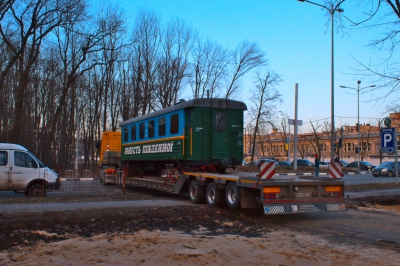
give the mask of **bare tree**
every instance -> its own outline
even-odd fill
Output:
[[[11,7],[12,7],[15,1],[16,0],[2,0],[4,1],[0,2],[0,20],[1,22],[3,18],[6,14],[10,8]]]
[[[388,99],[389,94],[391,97],[391,101],[397,105],[399,97],[395,96],[400,89],[400,75],[398,69],[398,58],[400,39],[398,26],[400,22],[400,2],[397,0],[363,0],[364,5],[360,7],[366,8],[363,13],[364,17],[361,21],[355,21],[349,15],[347,18],[353,26],[359,27],[362,29],[381,29],[385,32],[379,36],[376,35],[372,36],[369,45],[375,53],[379,52],[379,59],[371,62],[371,59],[367,62],[361,59],[354,58],[359,65],[356,69],[356,75],[363,77],[368,77],[378,85],[370,90],[381,94],[377,97],[373,97],[376,101]]]
[[[298,137],[300,142],[298,143],[301,143],[297,145],[297,150],[299,153],[301,158],[304,159],[306,156],[307,148],[307,144],[309,141],[308,136],[304,134]]]
[[[317,155],[318,153],[318,157],[321,158],[321,145],[320,143],[321,135],[318,131],[321,126],[317,123],[314,127],[314,125],[310,119],[310,122],[312,129],[311,133],[313,134],[313,138],[310,139],[309,142],[311,146],[314,150]]]
[[[68,19],[74,19],[74,16],[66,16],[67,13],[72,14],[75,10],[80,8],[81,0],[63,1],[39,0],[23,0],[14,2],[5,10],[0,28],[1,42],[5,43],[8,49],[12,54],[9,58],[8,62],[2,66],[0,73],[0,87],[3,86],[6,76],[15,64],[18,69],[18,83],[15,94],[15,107],[13,115],[13,124],[10,141],[18,143],[23,142],[22,128],[24,122],[23,111],[26,100],[25,93],[29,84],[33,66],[38,58],[43,41],[57,27],[63,24]]]
[[[212,98],[217,96],[226,73],[226,68],[228,63],[227,58],[227,51],[217,44],[208,40],[207,41],[203,41],[197,37],[191,55],[192,59],[191,76],[189,83],[192,89],[193,97],[196,98],[203,98],[207,96],[207,90]]]
[[[264,57],[265,55],[259,48],[256,43],[251,43],[247,41],[243,41],[235,50],[232,54],[232,62],[229,67],[228,76],[229,80],[227,89],[225,93],[225,98],[228,99],[237,92],[240,87],[240,80],[245,74],[253,69],[262,67],[266,65],[267,61]]]
[[[370,149],[370,142],[372,131],[373,126],[372,128],[369,123],[368,125],[362,125],[359,127],[360,133],[360,149],[359,154],[360,152],[361,162],[364,158],[367,150]]]
[[[187,76],[188,78],[188,55],[191,47],[192,33],[191,29],[184,24],[181,20],[177,19],[168,24],[166,30],[164,31],[161,43],[161,49],[162,53],[157,61],[156,81],[157,87],[157,98],[162,108],[170,106],[177,102],[177,99],[183,88],[182,84]]]
[[[155,109],[155,106],[154,102],[156,98],[154,94],[156,91],[155,77],[156,77],[156,62],[160,45],[161,32],[160,31],[160,19],[155,13],[143,10],[139,10],[135,24],[134,37],[134,43],[136,66],[138,70],[135,77],[137,98],[139,102],[137,107],[140,107],[138,115],[143,115]]]
[[[340,150],[339,146],[340,136],[340,129],[334,131],[334,142],[333,144],[335,148],[335,157],[340,157]],[[323,125],[322,134],[326,135],[329,139],[330,138],[331,130],[331,124],[327,121],[325,121]],[[331,144],[332,146],[332,143]]]
[[[253,139],[252,143],[256,143],[257,134],[258,134],[260,125],[270,122],[274,114],[275,106],[274,104],[281,101],[281,94],[276,90],[275,86],[278,85],[281,80],[279,75],[271,71],[267,70],[265,74],[257,73],[255,80],[256,87],[253,89],[251,98],[250,99],[253,105],[250,109],[250,115],[252,120],[254,124]],[[251,155],[251,162],[253,162],[255,149],[253,149]]]

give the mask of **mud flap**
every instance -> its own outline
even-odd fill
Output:
[[[252,188],[242,187],[241,188],[241,208],[260,208],[261,203],[259,202],[260,196],[260,190]],[[258,196],[258,201],[257,199]]]

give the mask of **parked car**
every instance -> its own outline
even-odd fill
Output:
[[[278,166],[291,166],[291,163],[288,161],[278,161]]]
[[[366,161],[361,161],[360,164],[360,170],[363,170],[372,171],[376,166]],[[358,163],[359,162],[355,161],[350,163],[345,167],[350,168],[354,168],[358,169]]]
[[[328,168],[329,164],[329,163],[324,161],[320,161],[319,163],[319,167],[322,168]]]
[[[307,159],[297,159],[297,166],[309,166],[311,167],[315,165],[310,161]],[[293,167],[294,163],[294,159],[291,164]]]
[[[374,177],[383,176],[391,177],[395,176],[395,170],[396,172],[395,166],[395,162],[383,162],[383,163],[376,167],[372,170],[372,174]],[[400,162],[398,162],[398,170],[400,173]]]
[[[344,160],[340,160],[341,163],[343,167],[346,167],[348,164],[348,162]]]
[[[274,162],[276,167],[277,165],[278,167],[278,162],[272,159],[266,158],[260,158],[256,163],[257,166],[260,166],[260,163],[263,162]]]

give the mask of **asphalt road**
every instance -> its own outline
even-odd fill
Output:
[[[345,185],[363,184],[380,183],[385,183],[400,182],[400,177],[385,177],[381,176],[379,177],[375,177],[369,172],[365,172],[367,173],[359,174],[345,174],[343,178],[344,182],[345,180]]]

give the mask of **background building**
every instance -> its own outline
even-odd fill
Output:
[[[350,162],[357,160],[359,155],[361,160],[365,160],[377,165],[386,160],[394,160],[393,155],[388,153],[382,154],[380,151],[380,128],[384,127],[382,118],[377,125],[364,124],[351,126],[346,126],[339,128],[335,131],[335,155],[341,159]],[[288,160],[292,161],[294,156],[294,135],[282,132],[274,128],[270,134],[257,136],[255,145],[251,142],[252,138],[249,134],[245,134],[244,139],[244,153],[247,162],[249,158],[251,150],[255,146],[255,157],[265,157],[274,158],[278,160]],[[330,135],[330,131],[321,131],[319,132],[311,132],[298,134],[297,157],[302,158],[314,159],[314,155],[318,154],[323,161],[329,161],[331,148]],[[392,122],[391,127],[396,127],[396,132],[400,132],[400,113],[391,113],[389,116]],[[357,154],[358,138],[360,143],[360,150]],[[290,150],[288,143],[290,141]],[[398,143],[400,143],[399,136]]]

